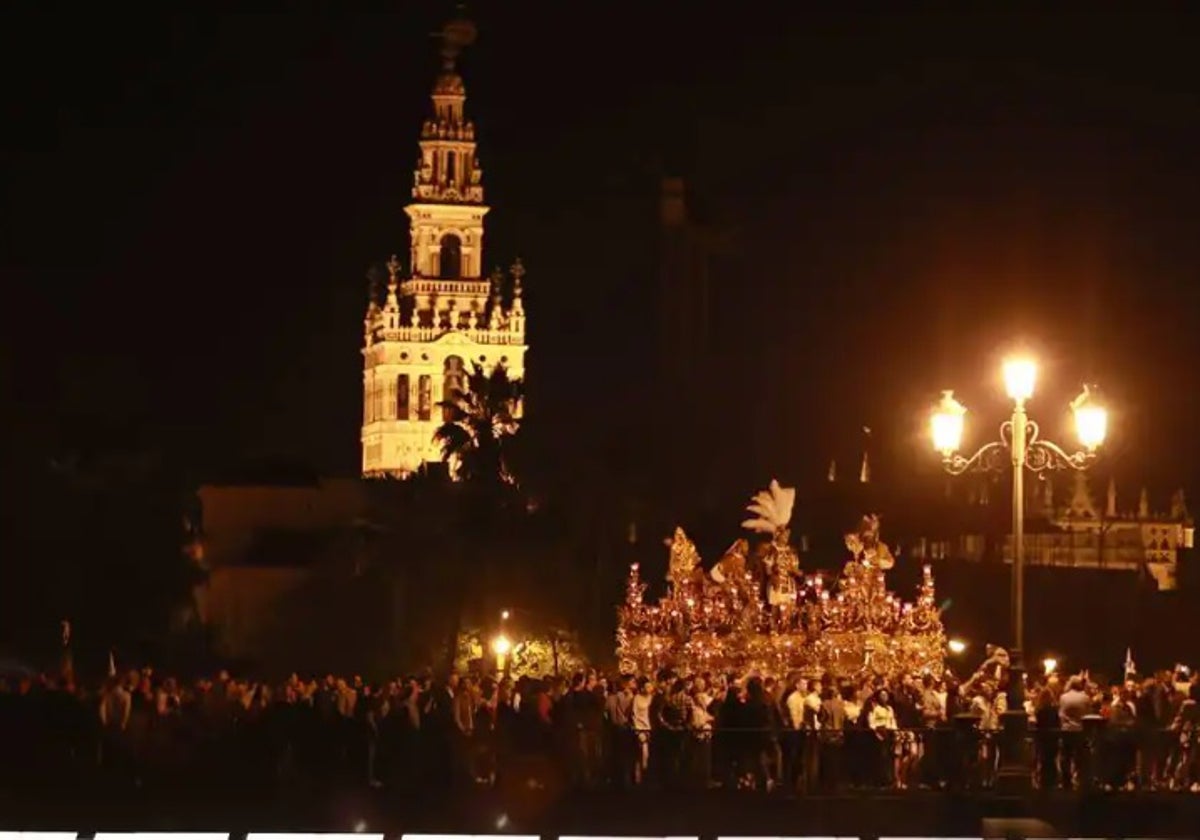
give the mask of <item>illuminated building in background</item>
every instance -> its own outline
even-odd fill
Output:
[[[409,271],[395,255],[388,263],[387,291],[381,297],[373,289],[364,320],[362,470],[363,477],[406,477],[428,462],[441,462],[442,452],[433,435],[443,419],[438,404],[456,389],[464,389],[475,364],[487,370],[503,364],[512,379],[524,378],[526,320],[522,296],[523,267],[518,259],[508,271],[485,274],[483,258],[484,218],[489,209],[484,203],[483,172],[477,154],[474,124],[464,115],[465,87],[455,65],[460,51],[475,39],[474,24],[457,19],[443,29],[443,67],[432,89],[432,113],[422,126],[411,203],[405,208],[410,221]]]
[[[1119,508],[1115,479],[1109,481],[1103,506],[1096,503],[1086,474],[1076,473],[1069,487],[1048,477],[1026,496],[1026,508],[1029,524],[1024,535],[1026,564],[1036,566],[1145,572],[1162,592],[1177,589],[1180,554],[1194,547],[1194,523],[1181,489],[1172,496],[1167,511],[1153,511],[1147,490],[1142,487],[1135,509]],[[911,549],[916,559],[958,559],[977,562],[991,558],[1012,562],[1012,533],[990,534],[978,532],[965,532],[956,537],[932,540],[920,539]],[[969,503],[984,508],[1005,500],[1002,493],[995,499],[986,481],[971,488]]]

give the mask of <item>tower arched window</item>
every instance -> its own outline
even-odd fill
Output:
[[[401,374],[397,376],[396,385],[396,417],[400,420],[408,420],[410,411],[410,389],[409,376],[406,374]]]
[[[445,359],[444,370],[443,399],[452,400],[466,390],[466,373],[463,360],[460,356],[450,356]]]
[[[430,375],[426,374],[422,374],[419,378],[418,383],[418,419],[422,421],[427,421],[431,419],[432,405],[432,380]]]
[[[440,239],[439,259],[440,279],[458,279],[461,275],[462,248],[460,238],[452,233],[447,233]]]

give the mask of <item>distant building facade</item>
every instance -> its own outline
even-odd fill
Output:
[[[1104,507],[1096,505],[1087,473],[1077,472],[1063,502],[1055,498],[1056,484],[1048,479],[1028,498],[1024,556],[1027,565],[1146,572],[1160,591],[1176,589],[1181,555],[1194,546],[1194,523],[1181,489],[1174,494],[1166,512],[1152,510],[1148,491],[1143,487],[1135,509],[1119,508],[1115,480],[1109,480]],[[1013,543],[1012,533],[991,534],[980,531],[947,538],[918,540],[910,550],[919,559],[959,559],[978,562],[991,559],[1012,563]],[[985,483],[972,500],[977,505],[994,507]],[[1007,512],[1008,500],[1006,493],[1002,505]]]
[[[366,489],[360,478],[279,483],[263,482],[202,485],[198,491],[198,521],[188,523],[208,578],[195,595],[200,620],[213,630],[219,651],[237,659],[267,659],[281,630],[276,628],[292,599],[300,597],[317,569],[354,556],[358,541],[356,529],[367,511]]]
[[[502,364],[513,379],[524,379],[527,346],[522,284],[525,271],[518,259],[506,274],[497,269],[487,276],[483,256],[484,218],[490,208],[484,204],[483,171],[477,155],[475,125],[464,113],[465,86],[456,69],[457,53],[474,39],[473,24],[456,20],[443,32],[443,68],[432,90],[432,113],[422,126],[411,202],[405,209],[410,221],[409,272],[395,255],[389,262],[386,292],[381,301],[372,290],[364,322],[363,378],[362,473],[365,477],[406,477],[428,462],[440,462],[442,453],[433,436],[442,419],[438,404],[456,389],[464,389],[474,364],[488,370]]]

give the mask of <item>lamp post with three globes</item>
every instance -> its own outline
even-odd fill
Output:
[[[1057,444],[1040,436],[1040,426],[1028,417],[1026,404],[1033,394],[1037,371],[1035,363],[1027,358],[1019,357],[1004,361],[1003,374],[1007,393],[1013,402],[1012,416],[1001,424],[999,439],[986,444],[969,457],[959,453],[965,424],[966,408],[954,398],[953,391],[945,390],[933,414],[931,426],[934,447],[941,454],[945,471],[956,476],[973,470],[999,472],[1012,467],[1012,531],[1013,563],[1011,589],[1013,647],[1010,653],[1009,681],[1004,729],[1008,746],[1002,759],[998,782],[1005,780],[1010,788],[1027,789],[1031,782],[1031,767],[1025,758],[1024,662],[1024,474],[1026,470],[1036,473],[1065,469],[1084,470],[1090,466],[1107,433],[1107,412],[1088,385],[1071,404],[1081,449],[1071,454]]]

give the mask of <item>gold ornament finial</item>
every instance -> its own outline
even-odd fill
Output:
[[[677,586],[690,581],[701,564],[701,558],[694,544],[687,536],[681,527],[677,527],[670,543],[670,556],[668,574],[669,581]]]

